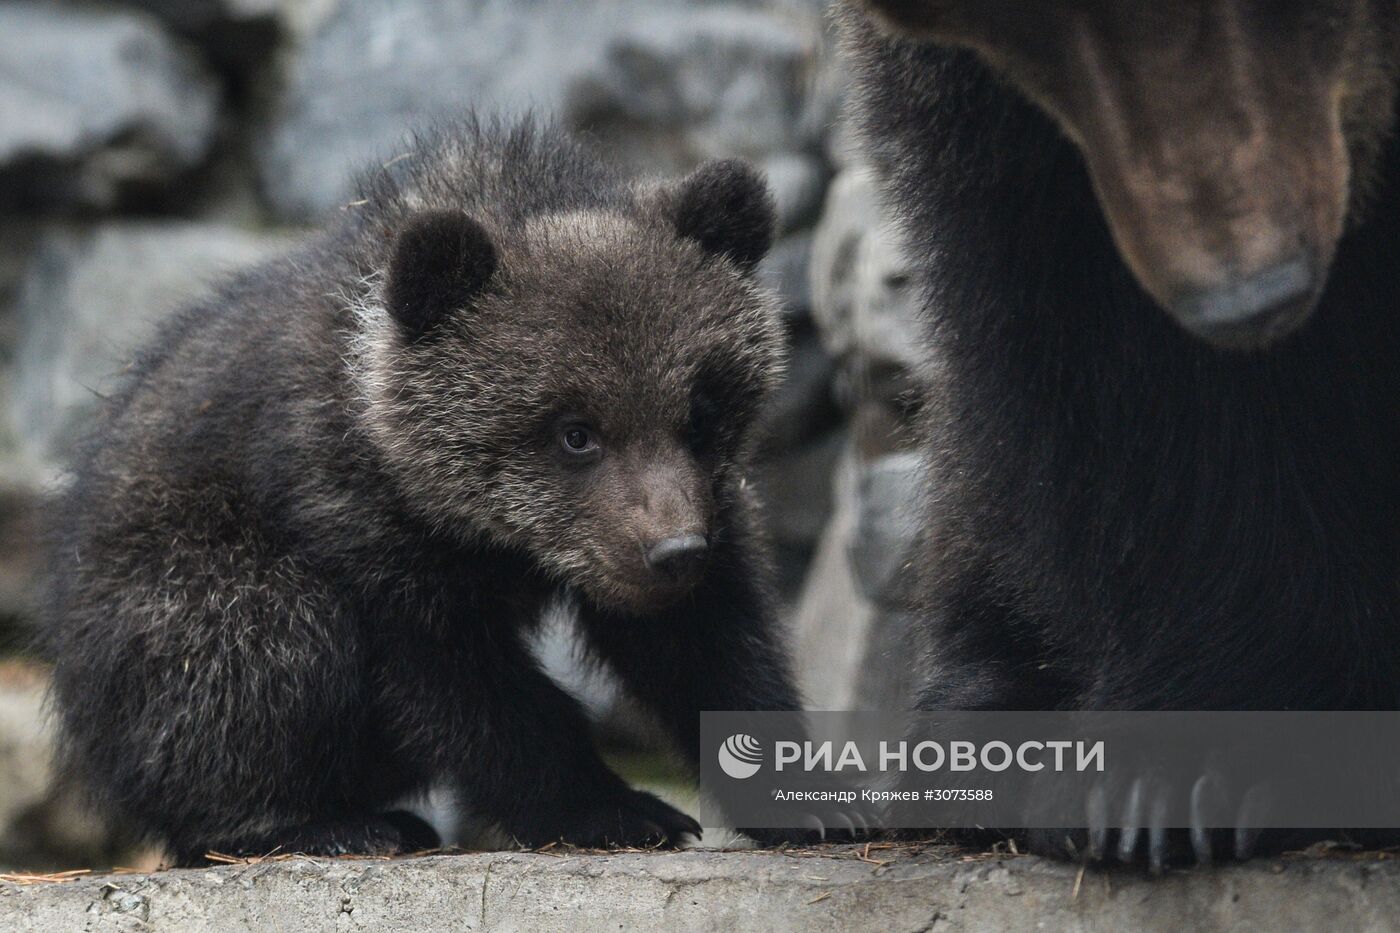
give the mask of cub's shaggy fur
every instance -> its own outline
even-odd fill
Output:
[[[334,226],[295,253],[243,275],[170,322],[103,413],[55,511],[48,616],[64,762],[104,805],[166,843],[181,862],[216,851],[390,852],[433,844],[431,829],[391,805],[436,780],[454,785],[465,807],[524,844],[669,844],[700,829],[690,817],[627,785],[598,759],[581,708],[542,673],[525,643],[544,606],[563,592],[576,602],[587,645],[662,722],[693,761],[701,709],[795,709],[798,701],[774,630],[765,555],[746,490],[750,422],[782,366],[775,302],[750,275],[771,241],[773,210],[763,182],[741,163],[712,162],[676,184],[641,183],[618,175],[557,130],[467,122],[436,131],[363,181],[363,194]]]

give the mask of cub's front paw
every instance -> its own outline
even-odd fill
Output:
[[[407,811],[392,811],[382,813],[323,820],[292,825],[258,836],[172,846],[173,863],[180,868],[207,865],[206,854],[211,852],[238,857],[259,857],[277,854],[299,854],[324,857],[405,855],[438,848],[442,842],[433,827],[421,818]]]
[[[280,838],[269,839],[267,843],[276,843],[265,850],[325,856],[363,855],[378,856],[404,855],[437,848],[442,844],[435,830],[421,818],[407,811],[391,811],[361,818],[310,823],[288,829]]]
[[[630,848],[676,848],[688,834],[698,841],[703,833],[699,822],[648,793],[629,789],[597,802],[590,802],[563,818],[562,824],[549,840],[587,848],[625,847]]]

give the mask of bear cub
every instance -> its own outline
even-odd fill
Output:
[[[700,710],[789,710],[799,705],[775,623],[766,558],[747,483],[754,417],[782,370],[783,344],[775,298],[756,284],[753,270],[771,243],[775,214],[764,181],[742,162],[711,161],[676,183],[629,179],[555,128],[467,119],[416,139],[411,151],[363,177],[360,196],[331,227],[288,256],[241,275],[169,323],[107,404],[53,507],[46,613],[64,766],[102,805],[165,844],[178,863],[198,863],[206,852],[393,853],[435,846],[433,830],[394,803],[439,781],[453,786],[464,809],[524,845],[673,845],[701,831],[694,819],[623,782],[597,755],[582,708],[542,672],[527,645],[546,605],[572,601],[589,655],[613,671],[696,763]]]

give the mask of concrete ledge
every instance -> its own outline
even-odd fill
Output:
[[[745,930],[990,931],[1030,928],[1115,931],[1145,929],[1181,930],[1391,929],[1400,917],[1400,861],[1301,858],[1174,873],[1156,880],[1125,872],[1091,873],[1029,857],[963,859],[946,850],[871,853],[886,864],[861,861],[861,849],[847,846],[793,853],[692,851],[680,853],[561,854],[493,853],[376,861],[292,859],[197,870],[85,877],[65,884],[0,885],[0,929],[11,931],[286,931],[409,931],[520,930],[583,933],[596,930],[739,931]]]

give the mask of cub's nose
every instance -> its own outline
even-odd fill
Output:
[[[650,569],[672,576],[683,576],[697,568],[704,558],[708,547],[706,537],[693,533],[668,537],[647,545],[644,550],[645,561]]]

